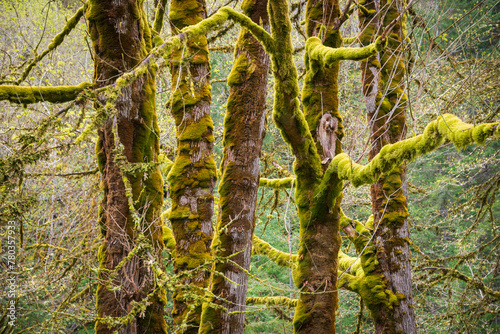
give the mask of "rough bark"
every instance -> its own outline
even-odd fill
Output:
[[[335,333],[335,313],[338,306],[337,273],[339,253],[341,242],[339,231],[340,206],[342,195],[335,199],[317,198],[317,191],[320,184],[317,180],[313,180],[297,177],[297,201],[301,215],[300,242],[298,256],[298,263],[294,278],[296,286],[302,290],[294,317],[294,332],[299,333]],[[305,117],[322,162],[322,173],[326,170],[327,165],[336,154],[342,152],[340,141],[343,135],[342,120],[338,110],[338,85],[339,61],[324,67],[318,65],[306,52],[306,75],[302,95]],[[333,48],[339,48],[341,41],[339,30],[332,30],[333,23],[340,17],[338,1],[309,0],[307,4],[306,13],[306,32],[309,37],[317,36],[323,40],[323,45]],[[335,177],[331,179],[331,187],[341,187],[342,181]],[[300,200],[305,194],[307,201]],[[319,29],[322,25],[327,29]]]
[[[385,283],[385,288],[398,296],[398,301],[395,305],[365,301],[375,321],[375,329],[377,333],[417,333],[413,304],[409,239],[408,215],[406,195],[406,167],[402,165],[385,174],[371,186],[372,209],[376,228],[373,242],[376,247],[376,253],[379,263],[370,275],[379,275]],[[362,63],[363,90],[367,109],[371,140],[370,160],[378,154],[384,145],[406,139],[406,108],[407,98],[404,88],[405,65],[404,52],[406,35],[405,16],[390,31],[387,48],[379,54]],[[361,43],[368,44],[403,11],[405,1],[369,1],[364,6],[368,11],[360,12]]]
[[[162,178],[157,164],[159,149],[159,131],[156,120],[155,97],[155,68],[150,68],[147,72],[129,85],[121,88],[121,93],[113,97],[99,96],[96,106],[103,114],[96,150],[104,194],[99,213],[99,221],[104,241],[99,251],[100,272],[97,293],[97,312],[96,333],[166,333],[166,324],[163,318],[164,296],[155,284],[155,276],[151,267],[147,263],[153,260],[161,264],[160,257],[163,246],[161,225],[159,217],[162,204]],[[95,53],[94,83],[97,88],[112,84],[118,76],[136,66],[151,48],[151,37],[141,2],[126,0],[107,1],[101,0],[91,0],[86,13],[89,24],[89,30]]]
[[[222,179],[219,188],[219,214],[216,233],[212,246],[215,252],[216,261],[210,289],[214,296],[210,303],[204,304],[200,333],[244,333],[247,284],[248,276],[242,269],[249,271],[256,210],[257,192],[259,184],[259,167],[266,115],[266,90],[269,66],[269,57],[262,46],[247,29],[242,29],[236,45],[235,60],[232,70],[228,78],[230,89],[224,126],[224,153],[221,168]],[[269,30],[269,22],[267,12],[267,0],[245,0],[242,5],[245,14],[257,24],[261,23],[264,29]]]
[[[171,65],[173,95],[171,99],[171,111],[176,123],[177,141],[177,150],[174,164],[168,176],[172,205],[169,217],[176,242],[174,269],[181,281],[173,295],[174,301],[173,318],[180,331],[186,333],[197,333],[200,321],[204,291],[207,287],[210,274],[208,266],[212,256],[210,247],[213,233],[212,221],[213,209],[213,194],[216,177],[216,167],[212,151],[213,143],[213,124],[210,114],[211,91],[210,82],[210,71],[206,36],[202,35],[188,41],[178,50],[172,54]],[[186,1],[176,0],[171,2],[169,16],[173,33],[177,34],[184,27],[198,23],[206,17],[206,6],[204,0],[192,0]]]

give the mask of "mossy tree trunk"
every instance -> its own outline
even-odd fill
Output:
[[[157,125],[155,103],[155,68],[150,68],[144,75],[123,88],[118,96],[112,97],[99,96],[96,106],[101,110],[106,109],[98,133],[99,137],[96,150],[104,191],[104,197],[100,207],[99,220],[104,242],[99,251],[100,271],[97,292],[97,312],[96,333],[166,333],[166,324],[163,317],[164,296],[156,285],[154,272],[148,264],[152,259],[159,263],[163,246],[161,225],[159,216],[162,205],[162,178],[157,164],[159,149],[159,130]],[[142,6],[142,1],[122,0],[111,1],[91,0],[86,13],[95,54],[95,66],[94,83],[97,88],[111,84],[123,73],[133,68],[145,57],[151,48],[150,32]]]
[[[171,66],[173,94],[171,101],[171,112],[175,119],[177,136],[177,150],[174,164],[168,176],[172,205],[169,217],[176,242],[174,261],[174,269],[181,282],[174,294],[174,308],[172,314],[176,325],[185,333],[197,333],[200,321],[204,291],[207,287],[210,274],[208,265],[212,257],[210,246],[213,234],[212,220],[214,200],[213,194],[216,177],[216,167],[212,150],[214,138],[213,133],[213,124],[210,114],[211,91],[210,80],[210,70],[206,36],[202,35],[189,41],[172,55]],[[206,5],[204,0],[173,0],[170,5],[170,22],[173,33],[177,34],[184,27],[195,24],[206,18]]]
[[[338,306],[337,276],[338,258],[341,242],[339,231],[340,205],[343,196],[339,196],[334,200],[319,199],[316,195],[320,179],[311,179],[309,175],[297,176],[297,193],[299,211],[304,213],[301,220],[300,236],[299,263],[294,282],[302,290],[294,319],[294,330],[298,333],[335,333],[335,313]],[[342,151],[341,140],[343,135],[342,120],[338,110],[338,79],[340,60],[327,67],[318,66],[306,55],[306,73],[302,96],[305,118],[321,160],[321,169],[322,175],[333,157]],[[332,29],[335,21],[341,16],[338,1],[309,0],[306,9],[306,32],[308,37],[318,36],[326,47],[339,48],[342,42],[339,31]],[[341,187],[343,182],[334,177],[331,181],[331,187]],[[307,196],[307,201],[303,201],[303,195]]]
[[[219,214],[216,233],[212,246],[216,260],[210,289],[214,296],[210,303],[204,304],[200,333],[225,333],[229,334],[244,333],[248,275],[243,270],[249,270],[251,257],[252,237],[255,225],[260,158],[266,117],[266,92],[269,67],[269,57],[262,46],[247,29],[242,29],[236,45],[234,65],[228,79],[228,84],[231,88],[227,104],[227,110],[224,122],[224,151],[221,169],[222,178],[219,187]],[[269,21],[267,11],[267,0],[247,0],[242,3],[243,12],[257,24],[261,23],[264,29],[269,30]],[[215,304],[222,307],[213,307]]]
[[[340,224],[340,205],[343,182],[339,179],[336,170],[328,168],[332,160],[341,153],[342,121],[338,111],[338,72],[340,60],[361,60],[379,51],[382,46],[381,40],[365,48],[340,48],[341,38],[335,18],[341,17],[338,1],[312,1],[308,2],[307,27],[309,35],[319,34],[322,39],[331,46],[325,46],[319,37],[309,37],[306,43],[306,77],[302,94],[304,107],[304,113],[299,109],[297,72],[293,60],[290,32],[291,28],[287,2],[283,0],[269,0],[269,11],[272,35],[275,44],[270,49],[275,81],[275,97],[273,117],[284,139],[289,145],[295,157],[294,170],[296,177],[296,189],[295,193],[300,225],[300,239],[299,250],[293,276],[294,283],[301,292],[294,315],[294,332],[299,333],[335,333],[335,313],[338,303],[337,279],[338,255],[341,241],[339,232]],[[326,32],[326,36],[321,35],[321,31]],[[323,29],[319,23],[323,23]]]
[[[374,317],[376,333],[416,333],[415,315],[413,305],[409,237],[408,215],[406,195],[406,167],[402,165],[385,174],[371,186],[372,209],[375,223],[375,234],[373,239],[379,264],[371,274],[381,275],[387,290],[398,296],[398,302],[394,305],[365,302]],[[387,144],[397,142],[406,138],[406,116],[407,96],[405,90],[405,70],[406,18],[404,14],[400,21],[396,23],[389,33],[388,44],[385,50],[362,63],[363,90],[367,109],[371,140],[370,161]],[[371,1],[364,4],[367,11],[360,11],[361,42],[367,45],[404,11],[405,1]]]

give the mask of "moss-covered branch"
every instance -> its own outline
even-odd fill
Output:
[[[176,244],[176,242],[172,231],[168,226],[164,225],[162,226],[163,232],[163,240],[166,247],[171,251],[175,250]],[[162,215],[162,221],[165,221],[166,217],[164,218],[164,214],[163,212]],[[166,215],[165,216],[168,216],[168,212]]]
[[[8,85],[0,85],[0,101],[6,100],[12,103],[23,104],[29,104],[41,102],[60,103],[71,101],[77,98],[79,94],[93,85],[90,83],[85,82],[75,86],[37,86],[31,87]]]
[[[54,37],[46,49],[41,54],[35,55],[35,57],[29,61],[27,66],[17,81],[15,81],[15,85],[18,85],[24,81],[27,77],[31,71],[36,65],[40,61],[50,52],[57,48],[63,42],[65,38],[76,26],[82,17],[86,9],[87,5],[85,5],[80,8],[77,11],[67,22],[63,30]],[[12,83],[12,81],[9,81],[0,81],[0,83]]]
[[[293,184],[295,179],[292,177],[286,177],[288,178],[274,179],[260,178],[259,182],[259,186],[262,187],[266,187],[274,189],[289,189],[291,188]]]
[[[458,117],[450,114],[444,114],[436,120],[431,122],[425,129],[423,134],[392,144],[385,145],[380,152],[366,165],[357,164],[345,153],[337,155],[332,161],[327,172],[330,175],[338,174],[341,179],[350,181],[357,187],[366,184],[371,184],[377,180],[382,173],[391,171],[395,167],[399,166],[404,160],[411,161],[438,148],[447,140],[453,143],[457,149],[463,148],[470,144],[484,144],[485,140],[490,137],[500,138],[500,129],[498,122],[475,125],[462,122]]]
[[[271,53],[274,49],[274,41],[270,34],[257,24],[254,23],[250,18],[243,14],[236,11],[229,7],[222,7],[213,15],[193,25],[188,26],[181,30],[181,33],[168,39],[167,41],[160,43],[159,37],[156,37],[155,45],[161,44],[152,51],[151,55],[142,62],[141,66],[148,64],[151,59],[159,58],[160,55],[166,57],[174,51],[182,47],[183,43],[189,40],[205,35],[209,32],[214,30],[223,24],[229,19],[240,24],[243,27],[251,32],[257,40],[263,44],[267,52]],[[134,72],[138,71],[140,69],[136,69]]]
[[[355,246],[356,251],[361,254],[363,251],[366,245],[372,236],[372,233],[374,221],[373,215],[372,214],[364,224],[358,221],[346,216],[342,210],[341,211],[340,228],[347,234],[348,238],[352,241]]]
[[[296,307],[297,303],[298,300],[287,297],[279,296],[272,296],[268,297],[247,297],[246,300],[247,305],[251,304],[258,305],[279,306]]]
[[[262,240],[258,237],[254,235],[253,238],[253,253],[259,255],[264,255],[274,262],[278,265],[284,267],[292,267],[297,260],[297,255],[295,255],[278,250],[270,245],[270,244]]]
[[[306,42],[306,51],[310,59],[318,61],[322,69],[323,68],[329,66],[336,61],[347,60],[363,60],[381,51],[384,46],[384,41],[380,37],[373,43],[364,47],[343,47],[335,48],[324,46],[318,37],[310,37]]]
[[[373,312],[382,305],[391,309],[399,302],[397,301],[406,297],[402,294],[398,293],[395,294],[386,288],[386,283],[382,276],[373,272],[378,263],[374,247],[372,246],[364,250],[360,257],[352,257],[339,251],[339,259],[338,286],[347,290],[357,293],[371,310],[374,317],[378,319],[379,315],[377,312]]]

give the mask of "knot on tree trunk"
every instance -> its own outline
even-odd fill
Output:
[[[336,141],[337,137],[336,132],[338,129],[338,120],[330,114],[324,114],[321,119],[319,124],[318,131],[318,140],[322,147],[324,160],[321,162],[325,163],[332,159],[335,155]]]

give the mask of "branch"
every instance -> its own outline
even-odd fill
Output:
[[[364,47],[332,48],[323,45],[321,41],[318,37],[310,37],[306,42],[306,52],[310,59],[318,61],[321,67],[329,66],[333,63],[342,60],[363,60],[383,50],[385,46],[385,40],[380,37],[373,43]]]
[[[348,1],[345,6],[343,11],[342,12],[340,19],[338,19],[334,26],[331,28],[334,30],[338,30],[344,22],[348,19],[350,14],[348,13],[352,12],[352,11],[354,7],[351,8],[351,5],[353,0],[348,0]]]
[[[295,179],[292,177],[288,177],[286,178],[278,179],[274,179],[260,178],[259,185],[261,187],[268,187],[274,189],[289,189],[291,188],[293,184]]]
[[[165,42],[158,36],[155,37],[155,44],[160,46],[155,47],[145,59],[133,70],[124,74],[116,80],[115,84],[99,89],[97,93],[102,93],[106,91],[111,94],[114,93],[120,93],[121,88],[125,87],[148,71],[149,66],[153,64],[155,60],[161,58],[168,59],[173,52],[183,46],[187,41],[206,34],[220,26],[230,19],[238,23],[243,27],[250,31],[255,38],[262,44],[268,53],[274,53],[274,41],[269,33],[245,15],[237,12],[229,7],[222,7],[213,15],[208,18],[203,20],[196,24],[188,26],[182,29],[180,34],[171,37]]]
[[[51,51],[58,47],[63,42],[65,38],[76,26],[85,12],[87,5],[85,5],[80,8],[77,11],[68,21],[62,31],[53,38],[51,42],[46,49],[41,54],[37,55],[31,60],[19,79],[13,83],[16,85],[18,85],[25,80],[31,71],[39,61],[40,61]],[[0,83],[10,83],[13,81],[0,81]]]
[[[163,27],[164,16],[167,3],[167,0],[159,0],[157,6],[155,13],[155,16],[153,26],[154,33],[159,34],[160,34],[161,31]]]
[[[29,177],[48,176],[64,177],[81,176],[85,176],[95,174],[98,172],[98,168],[95,168],[95,169],[87,171],[80,172],[60,173],[55,173],[57,174],[51,173],[28,173],[24,174],[25,177]]]
[[[339,272],[339,277],[343,276],[345,273],[360,277],[364,277],[364,272],[362,268],[361,261],[356,257],[352,257],[346,254],[341,251],[339,251],[339,264],[338,268]]]
[[[274,40],[270,34],[263,28],[259,25],[255,23],[247,16],[241,13],[240,13],[229,7],[224,7],[219,11],[225,11],[232,20],[238,23],[243,27],[251,32],[254,37],[262,44],[268,53],[274,53]]]
[[[424,268],[421,270],[431,270],[433,271],[440,270],[452,277],[456,278],[473,286],[481,290],[496,299],[500,299],[500,292],[493,290],[480,280],[470,277],[462,273],[455,269],[443,267],[431,267],[429,268]]]
[[[297,260],[298,255],[294,255],[276,249],[266,242],[262,240],[258,237],[254,235],[253,238],[253,253],[259,255],[264,255],[274,262],[278,265],[284,267],[292,267]]]
[[[366,223],[362,223],[356,220],[354,220],[346,216],[342,210],[341,211],[340,227],[347,235],[348,237],[353,243],[357,252],[362,253],[366,245],[372,236],[372,232],[374,223],[374,218],[372,214],[369,218]]]
[[[402,164],[404,160],[411,162],[420,156],[428,153],[438,148],[444,143],[446,139],[453,143],[457,149],[463,148],[470,144],[476,143],[483,144],[487,138],[491,137],[500,138],[500,127],[498,127],[499,122],[481,124],[475,126],[471,124],[465,123],[455,116],[450,114],[445,114],[429,124],[425,129],[423,134],[392,144],[385,145],[377,155],[366,165],[362,165],[355,163],[347,154],[342,153],[334,157],[325,175],[325,179],[329,179],[336,175],[341,179],[351,181],[355,187],[376,182],[379,178],[381,174],[391,171],[393,168]]]
[[[29,104],[41,102],[61,103],[71,101],[77,98],[79,94],[93,85],[90,83],[85,82],[75,86],[38,86],[30,87],[22,86],[0,85],[0,101],[7,100],[12,103],[23,104]]]
[[[281,305],[289,307],[296,307],[297,305],[298,300],[280,296],[273,296],[271,297],[247,297],[246,299],[246,303],[247,305],[251,304],[268,305]]]

